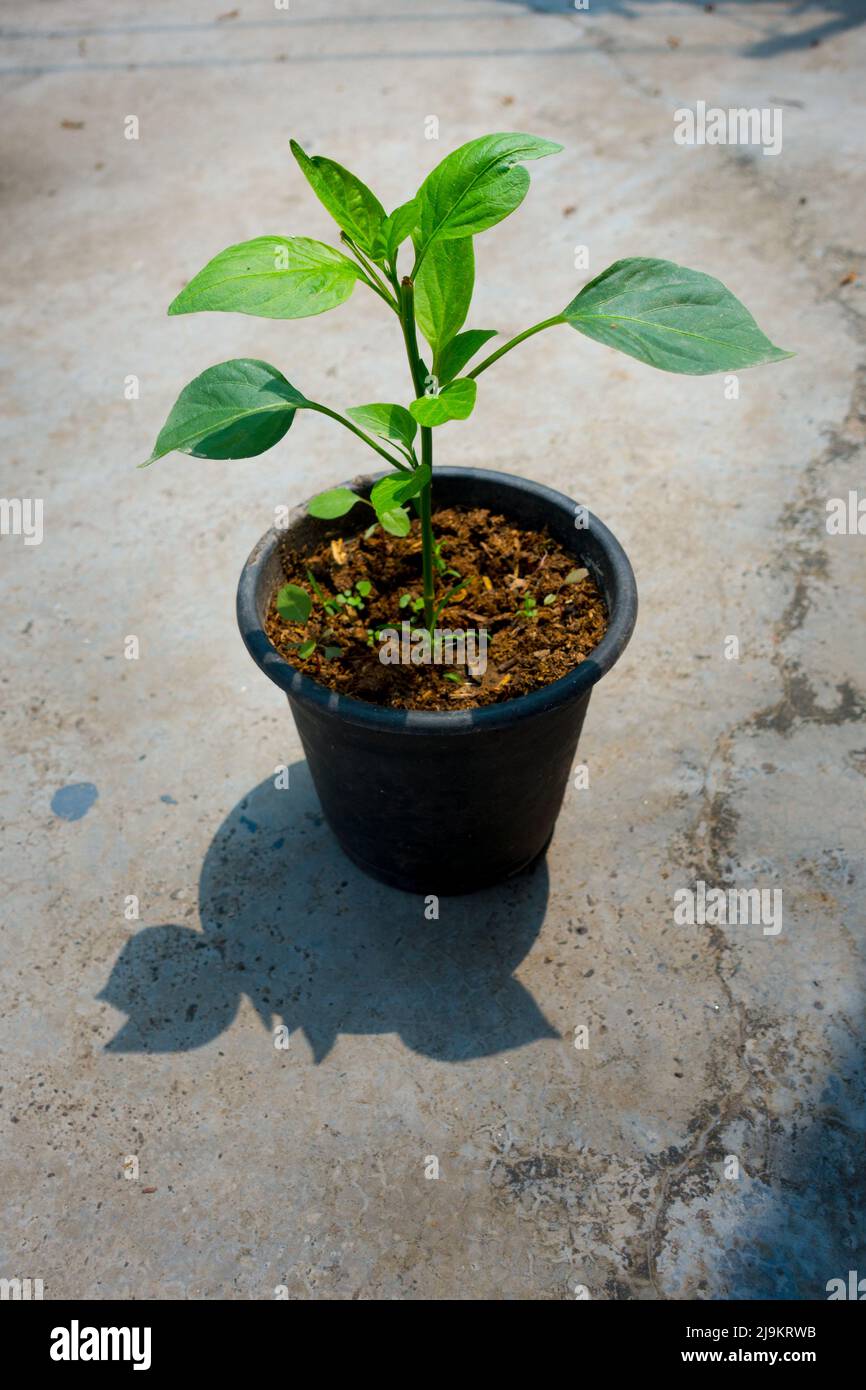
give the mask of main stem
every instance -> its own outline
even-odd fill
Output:
[[[433,455],[432,428],[421,426],[421,465],[431,468],[431,480],[421,490],[418,501],[422,541],[422,572],[425,627],[431,631],[435,622],[434,553],[434,541],[432,525],[432,461]],[[414,286],[410,277],[403,277],[400,288],[400,318],[416,397],[423,396],[425,385],[425,371],[418,349],[414,310]]]

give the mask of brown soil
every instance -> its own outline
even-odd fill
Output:
[[[459,584],[437,621],[438,629],[487,630],[487,671],[472,673],[466,665],[384,664],[379,659],[380,642],[369,637],[370,630],[395,629],[399,635],[403,621],[423,626],[411,603],[421,597],[421,539],[417,517],[407,538],[395,538],[380,530],[326,543],[305,557],[286,548],[282,557],[286,581],[304,588],[315,600],[307,624],[286,623],[279,615],[273,595],[265,626],[270,641],[291,664],[328,688],[365,701],[396,708],[434,710],[471,709],[519,697],[563,677],[588,656],[604,636],[608,620],[603,599],[588,572],[546,534],[524,529],[485,509],[464,510],[449,507],[434,514],[434,530],[444,565],[458,573],[437,578],[437,601]],[[371,587],[360,608],[345,603],[331,614],[315,594],[311,573],[326,602],[368,580]],[[315,638],[320,644],[306,660],[299,657],[295,644]],[[340,647],[340,655],[327,658],[323,646]]]

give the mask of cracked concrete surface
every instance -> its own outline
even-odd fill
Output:
[[[863,1211],[863,814],[866,767],[863,535],[827,535],[825,501],[863,487],[866,404],[862,151],[866,17],[855,4],[593,4],[588,15],[556,3],[369,0],[275,8],[243,0],[232,20],[217,5],[47,2],[3,8],[4,495],[46,499],[43,545],[4,535],[4,877],[1,1275],[44,1278],[46,1298],[269,1298],[280,1284],[296,1298],[571,1299],[580,1285],[595,1299],[824,1298],[827,1280],[866,1268]],[[630,648],[593,697],[581,746],[591,787],[569,792],[546,863],[507,887],[443,903],[439,923],[425,921],[422,901],[366,881],[332,845],[284,702],[251,665],[233,625],[235,577],[273,511],[360,470],[366,460],[315,417],[262,459],[222,464],[175,457],[136,473],[179,388],[206,365],[236,355],[262,356],[334,406],[406,395],[391,324],[359,296],[338,312],[290,325],[222,315],[166,321],[164,308],[188,277],[222,246],[270,229],[330,238],[328,221],[291,165],[288,136],[347,163],[393,207],[450,146],[502,127],[557,137],[566,153],[532,167],[532,189],[520,212],[479,240],[475,324],[513,334],[574,296],[574,246],[588,245],[594,274],[622,254],[664,255],[721,276],[794,360],[740,376],[740,399],[725,400],[723,378],[669,378],[561,330],[538,336],[488,374],[474,417],[443,443],[441,459],[518,472],[576,495],[613,527],[634,562],[643,606]],[[672,112],[696,102],[783,108],[784,150],[675,145]],[[782,889],[784,928],[677,926],[673,893],[694,884]],[[54,795],[71,784],[93,784],[97,798],[74,815]],[[290,791],[274,791],[273,768],[291,765]],[[140,140],[123,139],[127,114],[139,115]],[[126,635],[139,636],[140,660],[124,660]],[[127,375],[140,378],[140,399],[123,399]],[[423,137],[430,113],[440,119],[439,143]],[[291,1030],[286,1051],[272,1045],[281,1021]]]

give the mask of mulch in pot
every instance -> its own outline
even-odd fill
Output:
[[[373,634],[387,628],[400,632],[404,621],[423,628],[422,615],[413,609],[422,594],[421,537],[417,517],[408,537],[393,537],[381,529],[325,543],[303,556],[285,544],[282,557],[285,581],[302,587],[314,598],[307,624],[288,623],[277,614],[275,590],[264,627],[271,642],[291,664],[328,688],[358,699],[393,708],[425,710],[465,710],[503,702],[532,692],[568,674],[598,646],[609,623],[604,601],[588,571],[544,532],[528,530],[486,509],[446,508],[433,514],[434,531],[447,572],[437,576],[437,602],[456,587],[437,621],[438,629],[487,631],[486,671],[453,664],[383,664],[378,657],[382,643]],[[296,644],[314,639],[319,643],[310,656],[300,657]],[[325,656],[324,647],[341,649],[339,655]]]

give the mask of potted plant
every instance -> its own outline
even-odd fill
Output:
[[[527,134],[501,133],[472,140],[441,160],[410,199],[388,215],[372,191],[345,167],[291,145],[300,169],[340,229],[341,249],[302,237],[264,236],[230,247],[211,260],[178,295],[168,312],[231,311],[285,320],[319,314],[343,304],[360,284],[397,320],[408,362],[411,394],[404,403],[370,403],[341,412],[307,397],[276,368],[258,359],[236,359],[208,368],[180,393],[147,464],[175,450],[210,459],[248,458],[268,450],[286,435],[299,410],[330,416],[389,465],[389,472],[354,479],[314,497],[261,539],[243,569],[238,592],[239,628],[256,663],[288,696],[323,810],[346,853],[365,870],[395,886],[432,893],[470,891],[517,872],[544,851],[557,817],[592,687],[615,662],[629,640],[636,616],[636,588],[629,561],[611,532],[574,500],[513,475],[451,466],[433,468],[434,432],[474,411],[481,374],[532,335],[561,324],[662,370],[697,375],[736,370],[788,357],[765,337],[743,305],[716,279],[667,261],[640,257],[618,261],[583,287],[564,310],[528,328],[470,365],[496,333],[465,326],[474,284],[474,239],[518,208],[529,186],[525,162],[557,153],[562,146]]]

